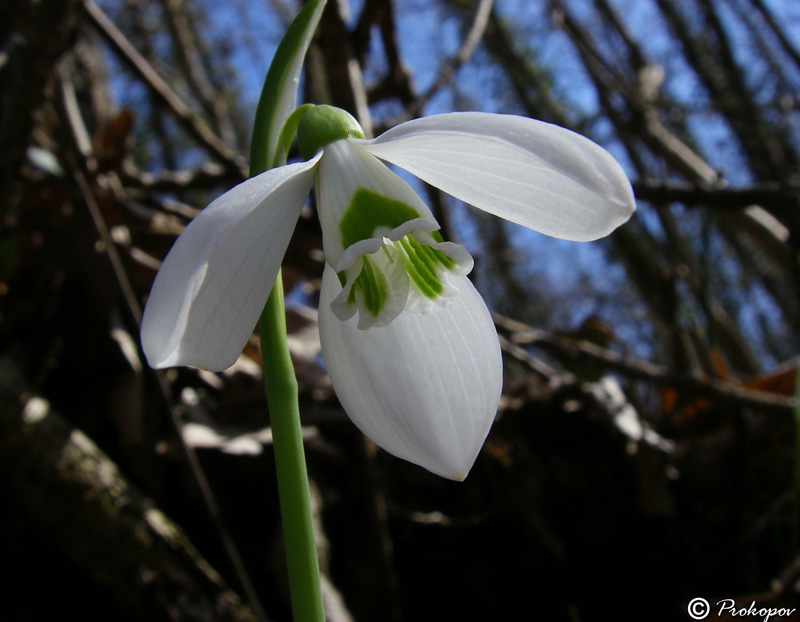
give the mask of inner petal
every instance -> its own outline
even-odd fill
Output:
[[[343,285],[343,289],[332,304],[332,309],[340,320],[345,321],[358,312],[359,319],[358,326],[362,329],[385,326],[400,314],[406,306],[409,290],[409,280],[402,261],[393,248],[393,243],[387,239],[381,249],[376,252],[359,257],[348,269],[339,273],[339,278]]]
[[[465,249],[456,244],[437,241],[442,237],[425,232],[414,231],[396,240],[384,238],[378,251],[362,255],[345,270],[338,272],[343,289],[332,305],[332,311],[343,321],[352,317],[357,311],[359,315],[358,327],[362,329],[387,325],[403,311],[421,314],[430,313],[446,305],[459,292],[452,282],[453,277],[466,275],[472,268],[472,259]]]
[[[421,295],[434,300],[444,292],[444,285],[438,273],[440,268],[451,269],[455,266],[454,261],[442,252],[420,243],[412,236],[405,236],[398,241],[398,245],[401,250],[407,272],[414,287]]]

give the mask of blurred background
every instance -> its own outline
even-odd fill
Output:
[[[800,609],[800,481],[797,389],[800,295],[800,3],[771,0],[330,0],[307,60],[301,99],[347,108],[372,136],[409,118],[459,109],[521,114],[571,128],[602,144],[623,164],[634,185],[639,211],[609,238],[585,245],[554,240],[484,214],[414,181],[450,239],[464,244],[477,260],[473,278],[494,313],[504,353],[505,389],[495,425],[466,483],[450,483],[378,450],[345,418],[320,360],[315,306],[322,269],[321,235],[312,204],[304,212],[286,258],[284,275],[328,609],[330,622],[457,620],[682,620],[695,597]],[[0,5],[0,524],[3,620],[50,620],[73,614],[84,620],[278,621],[290,620],[267,407],[263,396],[257,336],[234,367],[223,373],[148,369],[138,344],[140,313],[160,262],[187,222],[214,197],[244,179],[253,112],[274,49],[301,2],[285,0],[7,0]]]

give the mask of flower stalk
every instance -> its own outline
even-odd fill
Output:
[[[303,443],[298,398],[298,385],[287,342],[286,323],[282,274],[280,269],[259,320],[259,329],[265,390],[269,410],[292,611],[295,622],[324,622],[325,618],[321,589],[319,566],[310,500],[310,492]],[[326,0],[310,0],[294,20],[278,47],[267,75],[256,113],[251,143],[250,177],[285,164],[290,144],[305,106],[294,112],[300,69]]]
[[[298,387],[286,339],[286,324],[282,281],[280,272],[261,315],[259,326],[263,363],[265,390],[270,413],[272,436],[292,607],[295,622],[325,622],[321,592],[319,569],[303,443],[298,401]]]

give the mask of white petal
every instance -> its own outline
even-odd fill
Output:
[[[434,312],[439,308],[447,305],[459,292],[458,283],[460,283],[460,278],[470,273],[474,265],[474,260],[465,248],[458,244],[450,242],[437,242],[428,232],[415,232],[411,235],[419,243],[439,251],[452,261],[452,268],[448,269],[441,264],[434,267],[437,276],[443,287],[442,292],[437,296],[432,298],[424,294],[415,287],[411,287],[405,309],[411,313],[424,314]]]
[[[466,277],[458,279],[459,295],[444,309],[425,315],[403,313],[387,326],[363,331],[358,329],[355,318],[342,322],[331,311],[330,304],[342,289],[331,267],[326,265],[321,294],[319,320],[323,359],[338,397],[348,415],[364,434],[388,452],[419,465],[438,475],[462,481],[474,463],[495,416],[502,388],[502,361],[495,327],[483,300]]]
[[[551,236],[572,240],[586,241],[603,237],[628,220],[635,209],[633,193],[624,171],[609,153],[585,137],[560,127],[520,116],[467,112],[431,116],[401,124],[370,141],[350,139],[375,155],[404,169],[457,198],[493,214]]]
[[[410,186],[370,153],[346,140],[339,140],[325,146],[316,182],[317,206],[323,233],[323,243],[326,260],[338,271],[344,270],[360,255],[377,251],[381,247],[383,236],[396,240],[415,229],[426,231],[438,230],[439,226],[427,206]],[[383,227],[370,238],[348,246],[352,249],[345,254],[340,226],[345,215],[352,206],[355,193],[363,188],[389,199],[402,202],[419,215],[394,228]]]
[[[336,316],[343,321],[351,318],[358,310],[358,326],[360,330],[387,325],[397,317],[403,310],[409,297],[409,281],[404,264],[398,256],[390,259],[389,252],[379,252],[360,258],[347,270],[347,281],[343,289],[331,304],[331,308]],[[380,306],[380,311],[376,316],[371,312],[364,298],[364,292],[355,287],[354,297],[355,303],[348,302],[357,277],[367,261],[372,273],[373,282],[385,291],[385,298]]]
[[[150,365],[156,368],[187,365],[218,371],[232,366],[253,330],[277,274],[282,259],[313,179],[317,157],[307,162],[273,169],[250,179],[230,190],[206,207],[187,227],[172,247],[156,277],[143,315],[141,332],[143,349]]]

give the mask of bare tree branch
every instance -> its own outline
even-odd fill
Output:
[[[93,0],[83,0],[82,6],[84,11],[98,31],[124,61],[165,104],[186,130],[227,167],[240,172],[242,179],[246,178],[246,169],[243,159],[230,148],[205,125],[198,120],[196,116],[138,52],[106,16]]]
[[[193,93],[212,122],[216,131],[220,133],[226,144],[234,144],[235,136],[228,109],[223,98],[221,98],[212,84],[199,57],[199,44],[194,36],[192,27],[189,20],[188,7],[184,0],[161,0],[178,57]]]
[[[706,397],[727,405],[757,409],[764,412],[791,416],[798,405],[797,399],[749,389],[739,385],[719,380],[701,378],[671,373],[664,367],[617,353],[588,342],[560,337],[542,330],[534,329],[518,322],[493,313],[494,321],[500,329],[510,332],[509,342],[518,345],[530,345],[573,358],[577,361],[584,360],[599,364],[608,369],[636,379],[649,381],[664,386],[671,386],[693,395]]]
[[[459,50],[452,58],[444,60],[436,78],[427,90],[411,103],[408,109],[410,117],[417,116],[440,89],[449,83],[459,68],[471,59],[486,31],[493,5],[493,0],[479,0],[472,25]]]
[[[660,203],[679,202],[689,207],[712,207],[724,210],[737,210],[755,205],[766,206],[785,206],[793,209],[798,208],[797,200],[800,195],[800,185],[771,182],[742,187],[736,187],[677,181],[670,181],[651,179],[642,179],[632,183],[637,198]]]

